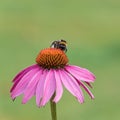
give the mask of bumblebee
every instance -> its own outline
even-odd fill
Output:
[[[53,48],[61,49],[62,51],[67,52],[67,42],[64,40],[56,40],[58,41],[53,41],[50,47]]]

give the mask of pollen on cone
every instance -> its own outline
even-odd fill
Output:
[[[49,69],[52,68],[61,68],[65,66],[68,62],[68,59],[66,55],[62,50],[53,48],[46,48],[48,49],[41,50],[36,59],[36,61],[41,67]]]

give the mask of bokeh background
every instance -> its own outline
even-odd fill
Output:
[[[93,89],[91,90],[95,96],[94,100],[90,99],[85,91],[85,103],[81,105],[77,101],[69,92],[65,91],[61,100],[57,105],[58,120],[67,120],[65,119],[74,120],[120,120],[120,1],[118,0],[59,0],[61,1],[53,0],[0,0],[0,120],[51,120],[49,102],[44,108],[38,108],[35,103],[35,97],[32,98],[27,104],[23,105],[21,103],[22,96],[18,97],[13,103],[11,99],[9,91],[12,85],[11,81],[13,78],[19,71],[28,66],[35,63],[35,58],[39,51],[44,48],[48,47],[53,40],[64,39],[68,42],[68,50],[67,55],[69,58],[70,64],[74,64],[83,67],[87,68],[95,74],[97,78],[93,85]]]

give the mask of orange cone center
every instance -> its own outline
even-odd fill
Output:
[[[56,68],[62,68],[68,63],[68,59],[66,55],[62,50],[54,48],[46,48],[48,49],[41,50],[36,59],[36,61],[41,67],[49,69],[52,68],[58,69]]]

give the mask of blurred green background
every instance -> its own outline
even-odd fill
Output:
[[[118,0],[59,0],[61,1],[53,0],[0,0],[0,120],[51,120],[49,103],[44,107],[40,109],[36,107],[35,101],[35,97],[30,100],[27,104],[23,105],[21,104],[22,96],[18,97],[13,103],[11,99],[9,91],[12,85],[11,81],[13,78],[19,71],[28,66],[35,63],[35,58],[39,51],[44,48],[48,47],[53,40],[64,39],[68,42],[68,50],[67,55],[69,58],[70,64],[74,64],[83,67],[87,68],[95,74],[97,78],[93,85],[93,89],[91,90],[95,96],[94,100],[90,99],[85,91],[85,103],[81,105],[77,101],[69,92],[65,91],[61,99],[57,105],[58,120],[67,120],[65,119],[74,120],[120,120],[120,1]]]

